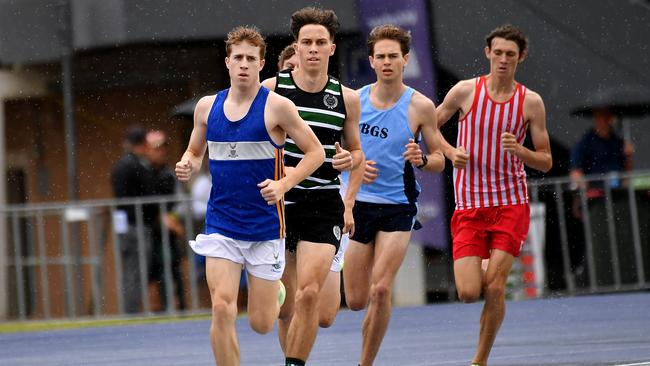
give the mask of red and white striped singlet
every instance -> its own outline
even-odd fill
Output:
[[[470,157],[464,169],[454,169],[454,188],[457,210],[473,208],[520,204],[528,202],[524,164],[518,157],[503,150],[501,143],[501,133],[509,132],[516,136],[518,142],[523,143],[526,133],[526,125],[524,127],[523,104],[527,88],[517,82],[514,94],[508,101],[501,103],[492,100],[487,92],[485,76],[476,78],[476,86],[472,106],[464,118],[460,120],[456,147],[464,146]]]

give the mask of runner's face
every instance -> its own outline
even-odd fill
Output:
[[[384,39],[376,42],[373,49],[374,53],[373,56],[369,56],[370,65],[375,71],[378,80],[390,81],[391,80],[397,80],[402,81],[404,69],[408,62],[408,55],[402,55],[400,44],[394,40]]]
[[[298,65],[299,61],[298,56],[296,53],[289,58],[285,60],[284,61],[282,65],[281,70],[292,69],[296,69]]]
[[[259,73],[264,64],[264,60],[260,58],[260,50],[258,46],[254,46],[246,41],[231,46],[231,52],[229,57],[226,57],[226,65],[229,71],[232,86],[241,85],[252,85],[259,81]]]
[[[520,57],[519,46],[513,41],[507,40],[503,38],[497,37],[492,40],[491,47],[486,47],[485,50],[486,57],[490,60],[491,70],[491,74],[507,77],[514,77],[517,66],[519,62],[523,61],[523,57]]]
[[[330,39],[330,35],[327,29],[321,25],[310,24],[302,27],[299,32],[299,36],[296,45],[296,52],[299,58],[300,68],[307,70],[318,70],[327,74],[327,69],[330,56],[334,55],[335,46]]]

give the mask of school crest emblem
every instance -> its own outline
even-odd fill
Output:
[[[233,159],[238,157],[237,150],[236,152],[237,147],[237,143],[228,143],[229,150],[228,152],[228,156],[226,157]]]
[[[330,109],[333,109],[337,107],[338,105],[338,99],[336,96],[329,94],[325,94],[324,98],[323,99],[324,105]]]

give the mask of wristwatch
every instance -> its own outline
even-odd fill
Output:
[[[424,168],[427,164],[428,162],[428,158],[426,154],[422,153],[422,157],[421,158],[423,162],[419,165],[415,167],[419,169],[421,169],[420,170]]]

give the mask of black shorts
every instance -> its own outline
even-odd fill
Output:
[[[285,205],[286,233],[286,249],[292,252],[296,251],[298,241],[307,241],[317,243],[325,243],[333,245],[337,251],[340,244],[341,235],[344,224],[343,218],[344,208],[343,202],[338,193],[329,200],[293,203]]]
[[[356,201],[353,211],[355,223],[355,230],[354,234],[350,239],[360,243],[367,244],[374,241],[377,232],[381,231],[385,232],[406,231],[410,231],[413,229],[418,229],[422,226],[415,219],[417,212],[417,207],[414,203],[408,204],[386,204],[372,203]]]

